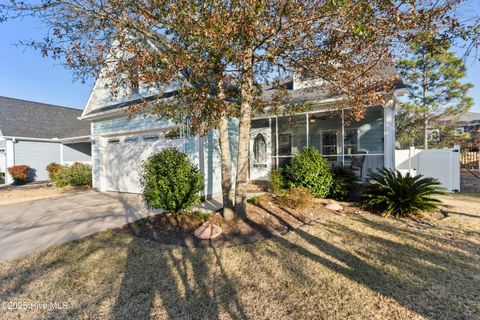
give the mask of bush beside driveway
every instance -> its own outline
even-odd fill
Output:
[[[0,263],[0,302],[23,301],[29,303],[66,303],[66,309],[41,310],[33,308],[22,310],[8,310],[0,316],[6,319],[57,318],[172,319],[184,318],[201,319],[309,319],[479,319],[480,311],[478,289],[480,285],[480,217],[478,197],[466,195],[444,195],[446,215],[443,219],[418,222],[407,219],[398,220],[371,215],[348,215],[320,221],[284,236],[251,244],[228,248],[188,249],[157,244],[114,230],[94,234],[89,237],[8,262]]]

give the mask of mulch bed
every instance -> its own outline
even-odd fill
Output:
[[[247,243],[251,243],[283,234],[304,225],[320,219],[329,219],[340,215],[325,208],[324,204],[329,200],[315,200],[303,209],[296,209],[281,207],[276,204],[276,197],[271,194],[264,194],[257,205],[248,204],[246,218],[227,221],[218,213],[210,215],[209,221],[218,225],[223,229],[223,233],[217,238],[210,240],[200,240],[192,234],[202,223],[195,215],[190,213],[176,215],[170,214],[159,214],[139,220],[121,227],[121,231],[137,237],[164,244],[198,248],[211,247],[227,247]],[[341,215],[351,213],[364,213],[357,207],[342,203],[344,210]]]

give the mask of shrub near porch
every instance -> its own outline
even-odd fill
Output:
[[[316,148],[308,147],[302,150],[299,154],[294,157],[289,166],[287,166],[284,173],[286,184],[289,188],[298,187],[303,187],[309,189],[313,196],[320,198],[326,197],[329,193],[333,181],[331,172],[327,162],[324,157],[320,154]]]

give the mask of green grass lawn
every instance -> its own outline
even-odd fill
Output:
[[[230,248],[204,249],[172,248],[114,231],[108,231],[12,261],[0,263],[0,302],[67,303],[65,310],[43,310],[30,306],[23,310],[1,310],[0,317],[4,319],[66,318],[97,319],[241,319],[245,318],[274,319],[480,319],[480,200],[478,196],[443,196],[447,209],[450,213],[447,218],[426,223],[389,219],[371,215],[340,216],[319,221],[282,237]]]

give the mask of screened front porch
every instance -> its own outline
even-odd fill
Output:
[[[315,147],[327,160],[331,166],[344,166],[352,168],[363,181],[371,171],[384,166],[384,107],[369,107],[366,112],[364,119],[360,121],[345,121],[343,111],[334,111],[312,112],[291,116],[257,118],[252,121],[250,180],[266,180],[270,172],[286,165],[293,157],[297,153],[307,146]]]

